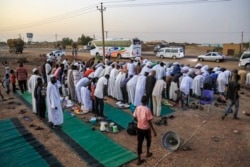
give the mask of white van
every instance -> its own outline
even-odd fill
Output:
[[[182,47],[163,47],[165,48],[161,48],[156,54],[157,57],[164,58],[173,58],[171,59],[183,58],[184,56],[184,51]]]
[[[248,70],[250,70],[250,50],[246,50],[248,51],[244,51],[239,60],[239,67],[244,67]]]

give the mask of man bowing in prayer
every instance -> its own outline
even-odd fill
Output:
[[[60,100],[60,96],[58,88],[56,85],[57,80],[55,76],[56,75],[51,75],[50,78],[50,82],[48,83],[47,90],[47,101],[48,115],[48,119],[49,123],[53,125],[53,128],[58,128],[63,122],[63,115],[62,108]]]
[[[37,68],[34,68],[32,71],[33,73],[29,79],[28,82],[28,90],[31,94],[32,96],[32,111],[35,113],[37,113],[36,106],[36,99],[34,95],[35,95],[35,88],[37,81],[38,78],[41,78],[41,76],[39,76],[39,73]]]

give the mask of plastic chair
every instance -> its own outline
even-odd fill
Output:
[[[203,89],[202,94],[200,98],[199,103],[198,110],[200,110],[200,105],[208,105],[208,113],[210,110],[210,106],[212,103],[214,99],[214,91],[212,90],[204,90]]]

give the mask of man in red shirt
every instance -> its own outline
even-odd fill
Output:
[[[148,99],[146,96],[142,96],[142,97],[141,101],[142,105],[136,107],[134,114],[133,113],[134,118],[137,122],[137,139],[138,143],[137,147],[138,159],[137,165],[139,165],[143,163],[145,161],[141,159],[142,147],[143,141],[145,137],[147,141],[147,152],[146,157],[148,157],[152,156],[152,153],[148,150],[150,150],[151,140],[151,129],[153,132],[155,137],[156,135],[156,133],[153,126],[152,121],[153,117],[150,109],[147,107]]]
[[[27,80],[28,74],[26,68],[23,67],[23,63],[20,63],[19,67],[16,69],[16,75],[18,82],[19,87],[22,93],[24,93],[24,91],[27,91]]]

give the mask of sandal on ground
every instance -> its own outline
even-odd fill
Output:
[[[145,162],[145,160],[141,159],[143,160],[138,161],[137,164],[138,166]]]
[[[187,146],[183,146],[182,149],[184,151],[191,151],[193,149],[191,147]]]
[[[147,157],[151,157],[153,155],[150,151],[146,156]]]
[[[32,124],[31,123],[30,127],[38,127],[36,125]]]
[[[43,130],[45,128],[38,126],[38,127],[34,129],[36,130]]]

